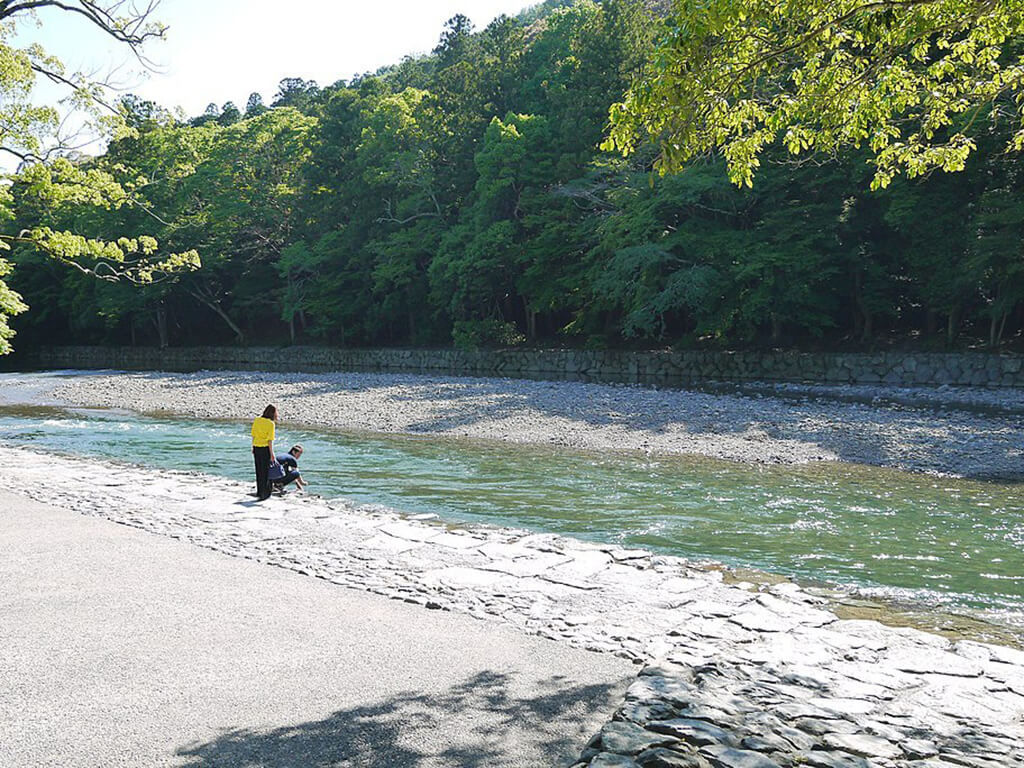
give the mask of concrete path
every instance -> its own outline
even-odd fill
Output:
[[[428,610],[53,507],[0,492],[0,766],[323,766],[354,767],[556,766],[568,764],[617,707],[636,667],[608,654],[590,653],[460,614]]]

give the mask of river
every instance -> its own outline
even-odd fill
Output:
[[[631,546],[780,574],[808,583],[833,585],[907,605],[970,614],[1018,628],[1024,627],[1024,486],[970,481],[847,464],[827,463],[773,467],[680,456],[653,457],[634,453],[597,453],[426,436],[394,436],[294,429],[285,424],[279,430],[278,448],[300,441],[305,447],[302,471],[318,495],[386,505],[408,514],[432,513],[447,521],[506,525]],[[0,406],[0,442],[43,451],[128,462],[154,469],[193,470],[246,481],[252,474],[246,423],[146,416],[122,411],[31,405]],[[33,392],[31,376],[17,379],[24,392]]]

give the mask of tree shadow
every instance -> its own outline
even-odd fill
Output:
[[[268,729],[242,728],[228,730],[210,741],[186,745],[175,751],[187,767],[232,766],[243,768],[310,768],[317,765],[335,768],[408,768],[425,767],[478,768],[504,766],[568,765],[577,759],[587,739],[612,713],[627,681],[578,686],[562,675],[537,682],[529,692],[518,691],[507,674],[485,670],[441,693],[403,692],[376,703],[341,709],[322,719]]]

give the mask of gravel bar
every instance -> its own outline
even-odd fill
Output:
[[[52,395],[74,404],[213,418],[252,419],[269,401],[280,405],[283,423],[374,432],[448,435],[599,450],[636,450],[652,453],[694,454],[749,463],[779,464],[840,461],[965,477],[1014,480],[1024,478],[1024,397],[1018,390],[987,394],[974,390],[901,389],[856,387],[854,392],[795,386],[738,393],[652,389],[626,385],[369,373],[298,374],[202,371],[190,374],[107,372],[63,378]]]

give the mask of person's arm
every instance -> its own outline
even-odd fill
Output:
[[[271,431],[270,438],[268,442],[268,446],[270,457],[270,466],[276,466],[278,463],[274,448],[274,440],[276,437],[276,426],[272,420],[271,422]]]

